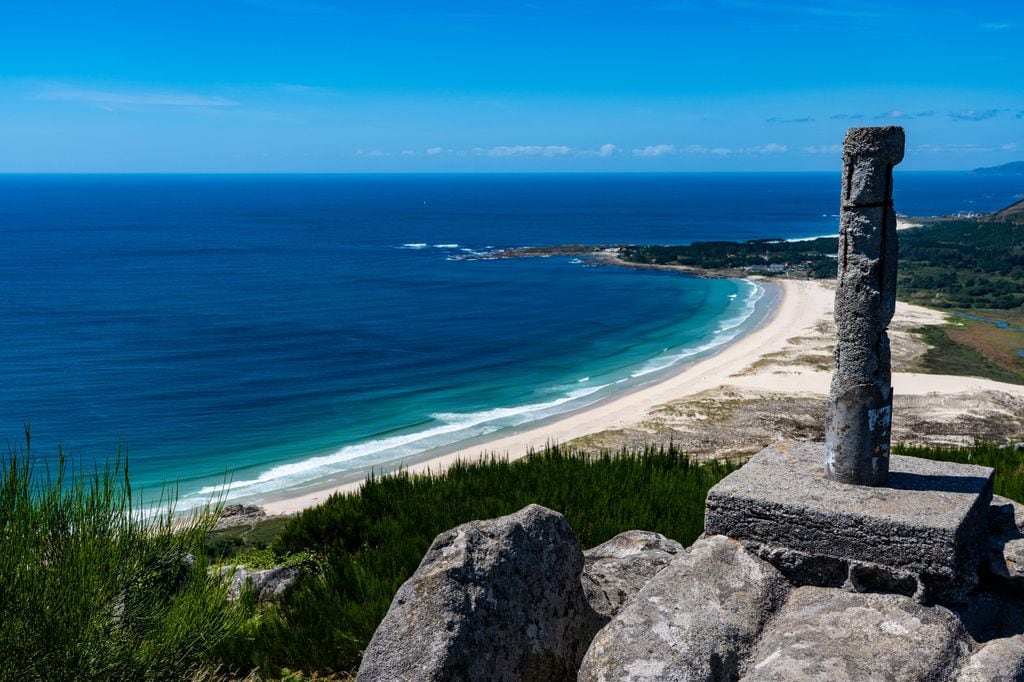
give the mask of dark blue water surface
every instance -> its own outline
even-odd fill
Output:
[[[465,260],[481,251],[517,245],[649,243],[684,243],[695,240],[802,237],[835,232],[839,181],[834,174],[708,175],[100,176],[0,176],[0,371],[0,434],[15,442],[30,419],[34,446],[49,452],[59,441],[79,457],[102,459],[126,443],[136,481],[147,486],[179,478],[186,493],[208,488],[230,469],[240,494],[259,496],[357,465],[382,462],[537,419],[598,399],[664,367],[725,342],[749,324],[763,289],[749,283],[598,266],[571,259]],[[1018,179],[987,178],[955,173],[897,173],[897,210],[911,215],[990,211],[1011,203],[1023,189]]]

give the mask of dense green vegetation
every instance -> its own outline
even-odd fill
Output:
[[[903,232],[900,236],[900,258],[899,297],[908,301],[939,308],[976,308],[1005,309],[1018,308],[1024,305],[1024,225],[970,220],[951,220],[937,222],[924,227]]]
[[[213,516],[209,511],[175,522],[167,512],[143,521],[134,511],[123,465],[116,463],[96,476],[66,475],[62,465],[52,478],[31,470],[31,458],[14,453],[5,461],[0,482],[0,569],[0,679],[201,679],[258,669],[262,678],[310,679],[289,670],[343,675],[356,668],[363,649],[401,583],[411,575],[435,535],[462,522],[506,514],[535,502],[563,512],[584,547],[596,545],[621,531],[638,528],[655,530],[689,545],[702,530],[706,491],[738,465],[721,463],[694,464],[673,448],[594,457],[552,446],[516,463],[493,459],[458,465],[441,475],[410,475],[406,472],[371,479],[359,494],[336,496],[281,525],[278,520],[269,520],[243,532],[252,542],[218,542],[210,532]],[[256,607],[249,597],[236,606],[226,601],[222,584],[207,576],[201,550],[204,546],[243,550],[238,558],[257,565],[285,562],[305,565],[306,573],[280,603]],[[996,493],[1024,501],[1024,452],[984,444],[965,448],[896,447],[894,453],[992,466],[996,469]],[[191,570],[181,558],[190,553],[200,558]]]
[[[45,471],[27,448],[0,460],[0,680],[163,680],[202,679],[210,668],[205,665],[211,649],[237,635],[248,614],[226,601],[224,585],[206,574],[202,550],[207,533],[216,519],[217,509],[202,510],[185,519],[173,517],[170,503],[155,508],[156,516],[141,515],[127,480],[127,466],[120,458],[99,472],[86,474],[70,467],[61,456],[54,471]]]
[[[1024,225],[966,219],[936,221],[923,227],[901,232],[898,296],[903,300],[940,308],[962,308],[1010,309],[1024,306]],[[744,242],[699,242],[686,246],[625,246],[619,254],[625,261],[652,264],[676,264],[705,269],[742,269],[775,263],[787,266],[789,274],[799,274],[819,278],[835,277],[837,241],[834,237],[800,242],[787,242],[779,240],[759,240]]]
[[[535,502],[564,513],[584,547],[594,546],[625,530],[641,528],[657,531],[688,544],[703,531],[703,502],[708,488],[736,467],[725,463],[694,464],[673,448],[592,458],[554,446],[519,461],[489,460],[473,464],[459,464],[442,475],[410,476],[407,472],[369,480],[358,495],[335,496],[295,518],[272,547],[281,556],[310,549],[323,555],[326,565],[321,573],[308,575],[274,608],[255,621],[247,637],[223,652],[235,667],[257,666],[276,675],[280,668],[342,672],[356,668],[360,655],[400,585],[413,573],[433,538],[442,531],[468,521],[507,514]]]
[[[1009,383],[1024,384],[1024,375],[1012,369],[996,363],[973,348],[957,342],[948,335],[946,326],[926,326],[914,329],[929,346],[928,350],[919,362],[921,370],[934,374],[973,376]]]
[[[684,246],[628,246],[620,249],[620,258],[629,262],[649,264],[678,265],[709,270],[741,270],[751,268],[766,268],[773,264],[785,265],[789,274],[799,273],[818,278],[836,277],[837,238],[829,237],[805,241],[793,242],[777,239],[754,240],[743,242],[718,241],[712,242],[697,242]],[[769,271],[760,274],[774,274]]]

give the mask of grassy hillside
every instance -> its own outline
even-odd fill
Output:
[[[46,479],[32,492],[29,457],[9,456],[0,470],[0,527],[14,532],[0,533],[0,680],[232,679],[258,668],[261,679],[287,678],[290,682],[355,671],[362,651],[402,582],[412,574],[435,534],[466,521],[499,516],[535,502],[563,512],[584,547],[593,546],[624,530],[649,528],[689,545],[702,530],[706,490],[736,467],[723,463],[694,464],[673,448],[593,458],[553,446],[517,462],[490,460],[457,466],[442,475],[395,474],[370,480],[360,493],[333,497],[285,523],[266,522],[262,540],[275,536],[270,550],[261,550],[255,560],[262,565],[315,554],[313,566],[279,605],[256,606],[251,598],[234,605],[225,600],[223,586],[207,575],[201,551],[204,542],[216,544],[210,534],[212,515],[204,513],[172,534],[169,515],[145,521],[125,513],[132,506],[121,465],[101,475]],[[968,448],[896,448],[895,453],[993,466],[997,469],[996,493],[1024,501],[1024,452],[980,445]],[[182,557],[190,552],[199,558],[196,567],[182,571]]]

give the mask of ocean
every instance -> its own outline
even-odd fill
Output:
[[[569,257],[486,260],[478,255],[505,247],[566,244],[681,243],[707,239],[798,238],[836,232],[839,176],[831,173],[798,174],[554,175],[82,175],[0,175],[0,433],[14,448],[30,423],[33,451],[52,459],[59,443],[83,467],[126,450],[134,487],[151,493],[174,483],[186,503],[206,499],[229,479],[231,500],[256,500],[322,484],[356,467],[386,467],[405,458],[574,410],[653,380],[719,348],[767,315],[770,287],[740,280],[712,279],[608,266]],[[991,211],[1012,203],[1023,189],[1015,178],[897,171],[895,202],[901,215]]]

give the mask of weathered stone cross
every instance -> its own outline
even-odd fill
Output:
[[[896,217],[892,201],[892,168],[903,160],[905,135],[901,127],[850,128],[844,141],[842,190],[835,317],[838,335],[825,430],[825,471],[829,479],[845,483],[877,486],[884,485],[888,477],[892,404],[890,349],[887,328],[894,313],[898,254]]]

